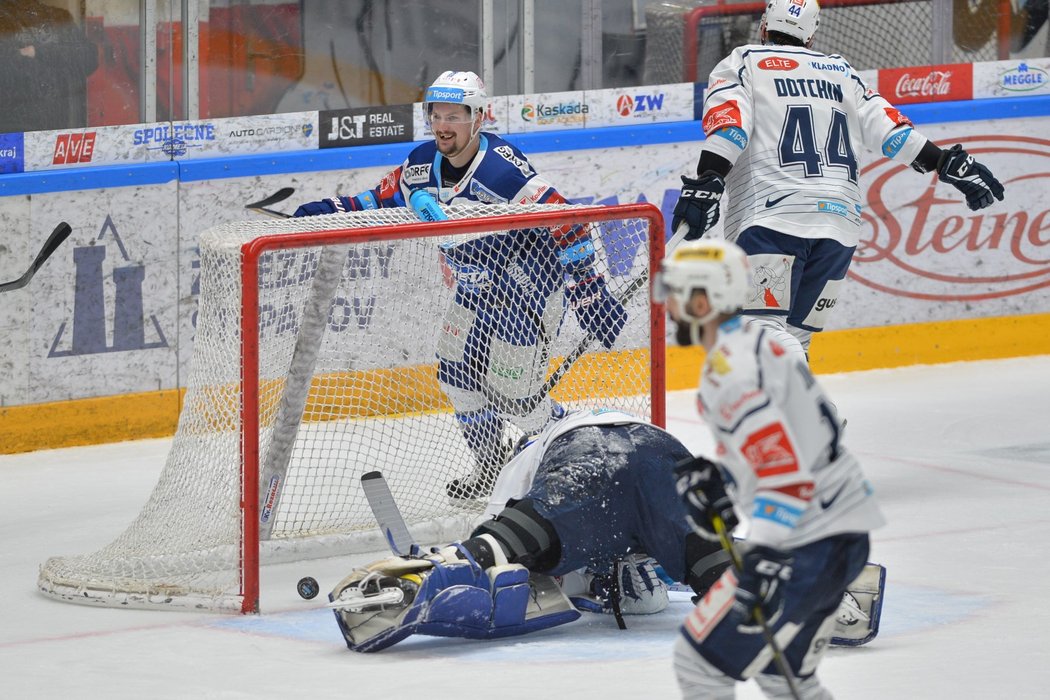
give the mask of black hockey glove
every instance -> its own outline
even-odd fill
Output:
[[[698,239],[719,221],[719,201],[725,190],[724,178],[709,169],[698,179],[682,176],[683,185],[680,196],[673,211],[672,226],[672,233],[676,232],[683,221],[688,225],[688,231],[684,238],[689,241]]]
[[[739,522],[725,488],[721,473],[716,464],[700,456],[678,462],[675,467],[676,489],[685,506],[687,520],[697,534],[710,541],[719,541],[719,536],[711,522],[716,514],[725,524],[727,532],[731,532]]]
[[[1004,195],[1004,187],[992,174],[987,167],[979,163],[963,149],[959,143],[950,149],[942,150],[937,168],[940,181],[950,184],[964,194],[969,208],[974,211],[990,206],[994,202],[993,198],[1003,201]]]
[[[773,625],[779,617],[783,609],[783,587],[790,579],[792,572],[793,557],[788,553],[764,546],[755,546],[743,556],[742,569],[738,574],[738,582],[733,609],[742,621],[739,627],[740,631],[747,633],[755,633],[761,631],[759,623],[755,616],[755,611],[760,608],[768,625]]]
[[[607,348],[611,348],[627,320],[627,313],[622,304],[609,291],[604,279],[600,277],[591,277],[569,287],[566,296],[574,311],[581,328],[592,334]]]
[[[294,212],[293,217],[314,216],[354,210],[349,197],[341,196],[337,198],[327,198],[319,201],[311,202],[302,205]]]

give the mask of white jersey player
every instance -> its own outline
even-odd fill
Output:
[[[705,96],[703,124],[706,140],[697,167],[698,178],[683,177],[683,190],[674,211],[673,231],[684,221],[688,226],[687,241],[698,238],[719,220],[719,200],[726,191],[725,237],[741,246],[751,258],[752,280],[744,312],[759,317],[781,336],[781,341],[794,352],[807,352],[811,333],[822,330],[837,297],[862,230],[862,200],[857,153],[863,147],[908,164],[921,173],[936,171],[940,180],[958,188],[973,211],[1003,199],[1004,189],[986,167],[976,162],[958,145],[944,151],[915,130],[910,120],[864,82],[842,56],[825,54],[809,49],[818,26],[818,0],[770,0],[762,21],[762,44],[739,46],[712,70]]]
[[[698,395],[698,407],[717,437],[718,465],[700,457],[678,469],[678,485],[695,532],[702,536],[718,538],[715,515],[731,524],[737,511],[751,520],[740,569],[727,571],[686,619],[675,652],[676,673],[685,698],[733,698],[734,682],[754,677],[771,697],[786,697],[787,681],[771,663],[776,652],[790,668],[806,698],[827,698],[814,673],[834,628],[835,612],[848,586],[864,568],[869,549],[869,531],[883,524],[883,518],[857,461],[841,442],[836,412],[802,358],[787,352],[764,325],[745,321],[739,314],[749,294],[751,274],[746,254],[735,244],[721,240],[703,240],[680,245],[663,264],[660,282],[675,320],[691,323],[707,352]],[[768,647],[755,608],[761,609],[782,653]]]

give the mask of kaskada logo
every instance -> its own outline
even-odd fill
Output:
[[[969,135],[938,140],[946,144],[960,142],[971,155],[991,169],[1006,187],[1006,199],[980,211],[969,211],[961,194],[951,186],[939,182],[934,172],[920,177],[908,165],[882,159],[862,170],[862,177],[867,186],[867,205],[862,217],[865,223],[849,274],[854,281],[891,296],[937,302],[970,302],[1022,295],[1050,287],[1050,236],[1046,235],[1050,221],[1050,187],[1038,184],[1050,181],[1050,140],[1019,136]],[[1023,180],[1024,191],[1014,183]]]

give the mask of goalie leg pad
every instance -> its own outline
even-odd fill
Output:
[[[833,646],[859,646],[869,642],[878,635],[885,587],[886,571],[885,566],[868,562],[855,580],[849,585],[836,614],[836,622],[830,642]]]
[[[539,577],[532,583],[527,569],[517,564],[496,565],[484,571],[472,561],[436,562],[416,559],[426,568],[396,575],[404,567],[394,564],[385,571],[375,565],[347,577],[330,595],[338,625],[350,649],[359,652],[381,651],[413,634],[481,639],[520,635],[572,621],[580,617],[549,577]],[[369,605],[370,592],[374,601],[397,587],[404,592],[403,601]]]

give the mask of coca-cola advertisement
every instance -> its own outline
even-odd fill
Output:
[[[973,99],[973,65],[960,64],[883,69],[878,71],[878,89],[881,94],[894,104]]]

